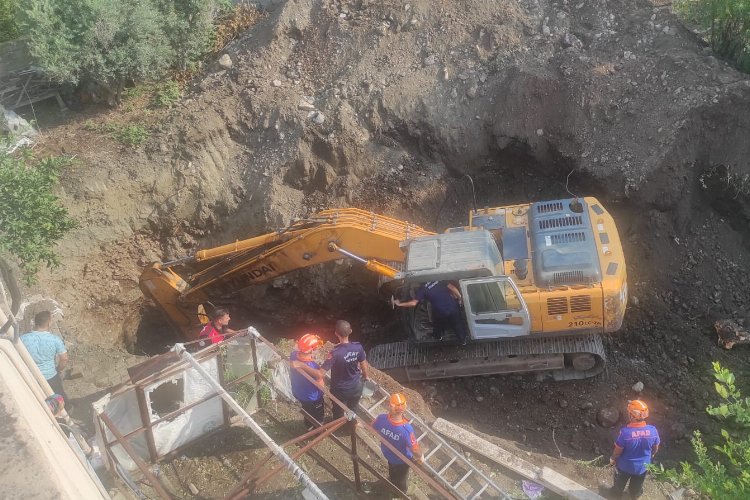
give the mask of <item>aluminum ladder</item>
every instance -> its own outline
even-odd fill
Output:
[[[487,476],[467,460],[462,453],[451,446],[439,435],[435,432],[419,417],[407,409],[405,416],[414,429],[417,440],[424,451],[424,466],[444,487],[458,498],[468,500],[491,498],[501,498],[508,499],[512,498]],[[390,393],[378,385],[373,394],[366,401],[363,397],[358,408],[373,419],[382,413],[388,413]]]

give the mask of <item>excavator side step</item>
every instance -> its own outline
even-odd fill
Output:
[[[594,376],[603,370],[606,358],[600,335],[585,335],[544,338],[525,337],[472,343],[464,347],[451,347],[413,344],[406,342],[400,342],[378,345],[368,353],[368,361],[377,368],[400,380],[413,381],[468,376],[539,371],[551,372],[556,380],[582,379]]]

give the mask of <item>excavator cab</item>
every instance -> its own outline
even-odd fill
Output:
[[[404,299],[409,300],[413,295],[413,289],[428,281],[450,281],[459,286],[463,299],[465,318],[471,340],[486,340],[527,335],[530,330],[529,311],[518,289],[510,277],[503,275],[502,256],[491,233],[483,230],[462,231],[419,237],[406,242],[407,255],[404,276],[406,286],[412,288]],[[429,305],[425,301],[417,306],[412,313],[406,313],[407,330],[413,342],[432,342]],[[451,341],[453,336],[447,335],[446,340]]]

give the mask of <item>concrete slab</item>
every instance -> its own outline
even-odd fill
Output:
[[[435,431],[467,448],[528,479],[543,485],[558,494],[566,498],[578,500],[605,500],[601,496],[572,480],[547,467],[540,467],[520,458],[506,450],[446,420],[439,418],[432,424]]]

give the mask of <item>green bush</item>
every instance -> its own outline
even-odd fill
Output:
[[[16,19],[17,0],[0,0],[0,43],[14,39],[19,36],[19,32]]]
[[[170,68],[182,68],[205,53],[213,38],[212,16],[218,0],[20,0],[21,29],[28,34],[31,53],[50,76],[58,81],[76,84],[89,80],[110,92],[113,101],[119,104],[122,90],[127,83],[159,79]]]
[[[746,0],[676,0],[675,5],[676,11],[686,20],[699,26],[704,31],[703,36],[717,54],[726,59],[744,71],[750,72],[750,2]]]
[[[77,225],[52,192],[61,170],[71,164],[71,159],[66,157],[50,157],[35,162],[29,150],[25,150],[16,156],[0,151],[0,249],[8,252],[17,258],[28,283],[33,282],[42,263],[51,268],[58,265],[59,261],[54,251],[55,244],[70,230]]]
[[[713,362],[715,389],[723,402],[717,407],[709,406],[706,411],[711,415],[718,417],[728,424],[731,430],[721,429],[723,443],[712,447],[716,457],[711,455],[700,433],[696,431],[691,441],[696,455],[695,465],[682,461],[680,470],[666,470],[662,467],[651,469],[659,476],[681,486],[689,487],[702,494],[714,499],[738,500],[750,497],[750,418],[750,398],[743,398],[736,386],[734,374],[722,366],[717,362]]]

